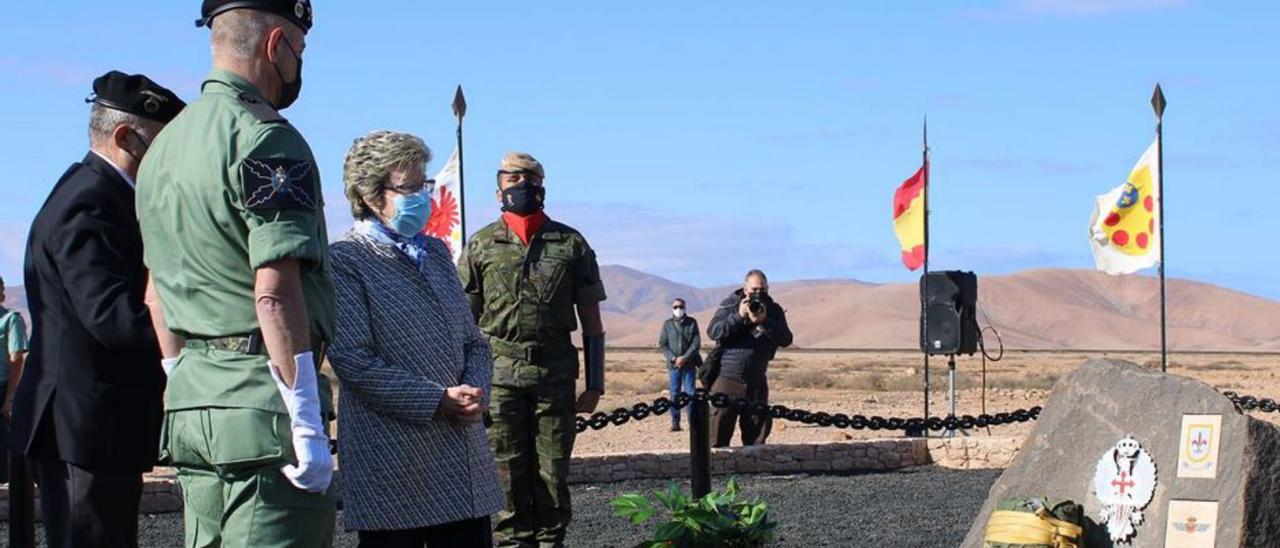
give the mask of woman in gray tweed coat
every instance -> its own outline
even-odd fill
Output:
[[[451,255],[442,241],[419,234],[430,213],[430,187],[424,171],[432,153],[419,138],[403,133],[377,131],[356,140],[345,158],[343,183],[356,220],[354,228],[330,246],[337,305],[337,331],[328,356],[340,382],[338,432],[345,526],[358,531],[361,547],[490,547],[492,540],[489,516],[502,508],[502,494],[481,418],[486,409],[492,371],[489,347],[470,314]]]

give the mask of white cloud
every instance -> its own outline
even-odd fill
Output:
[[[798,240],[789,224],[771,220],[758,221],[713,212],[701,215],[678,215],[622,205],[593,205],[574,203],[560,205],[550,214],[583,232],[603,264],[619,264],[693,285],[712,286],[735,280],[749,269],[760,268],[779,280],[805,278],[851,278],[862,272],[875,271],[892,266],[898,258],[890,253],[892,244],[888,242],[884,250],[870,250],[848,245],[816,245]]]
[[[5,222],[0,224],[0,274],[4,279],[7,285],[13,286],[22,285],[23,275],[23,267],[26,241],[29,230],[29,223],[19,223]]]
[[[76,87],[85,89],[87,94],[94,79],[102,75],[106,70],[82,59],[41,58],[9,55],[0,58],[0,74],[6,73],[31,84],[39,84]],[[149,78],[189,101],[199,95],[200,87],[205,75],[201,71],[174,69],[152,69],[144,72]]]
[[[1096,16],[1118,13],[1151,11],[1184,6],[1190,3],[1190,0],[1014,0],[1008,4],[1012,10],[1028,13],[1047,15]]]
[[[997,6],[987,7],[966,7],[959,10],[960,16],[982,20],[1000,20],[1028,16],[1087,18],[1119,14],[1149,12],[1182,7],[1190,4],[1192,0],[1006,0]]]
[[[827,278],[851,278],[875,283],[908,282],[918,278],[919,272],[909,272],[902,266],[892,240],[875,249],[846,245],[822,245],[800,240],[787,222],[775,220],[754,221],[719,212],[700,214],[677,214],[619,204],[559,203],[549,214],[583,232],[603,264],[618,264],[698,287],[713,287],[735,282],[747,269],[762,268],[776,281]],[[953,269],[970,270],[983,275],[1009,274],[1037,268],[1092,268],[1091,258],[1084,249],[1071,253],[1030,246],[1001,244],[953,248],[934,248],[930,265],[933,270]],[[1220,272],[1178,272],[1174,274],[1227,286],[1269,298],[1280,298],[1273,280],[1262,275]],[[21,279],[21,263],[27,227],[0,224],[0,268],[5,278]],[[325,194],[325,212],[331,242],[351,227],[351,216],[345,198],[339,191]]]
[[[343,191],[323,193],[325,203],[324,210],[327,233],[330,243],[350,229],[353,224],[350,205]]]
[[[1048,268],[1090,268],[1087,252],[1074,254],[1058,252],[1030,246],[998,245],[989,246],[975,246],[953,249],[939,249],[932,253],[931,262],[931,269],[964,269],[986,274],[1007,274],[1029,269]]]

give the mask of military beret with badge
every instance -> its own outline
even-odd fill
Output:
[[[251,9],[270,12],[282,16],[306,31],[311,29],[313,22],[313,14],[310,0],[204,0],[201,9],[201,18],[195,21],[196,27],[210,27],[213,19],[217,16],[236,9]]]
[[[102,106],[166,124],[176,117],[186,105],[177,95],[143,75],[139,74],[130,75],[122,72],[113,70],[95,79],[93,83],[93,94],[85,99],[85,103],[94,103]]]

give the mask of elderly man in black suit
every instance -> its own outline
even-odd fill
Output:
[[[173,345],[165,329],[159,338],[144,297],[148,283],[134,202],[133,178],[152,138],[186,105],[176,95],[143,76],[112,71],[94,81],[89,127],[90,151],[81,161],[72,165],[56,184],[33,222],[26,250],[25,283],[33,326],[31,349],[14,398],[12,433],[14,451],[30,459],[40,490],[46,536],[51,547],[137,546],[137,512],[142,492],[142,474],[156,463],[165,379],[159,339]]]

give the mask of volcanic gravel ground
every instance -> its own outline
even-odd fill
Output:
[[[760,497],[768,503],[771,517],[780,523],[773,547],[931,547],[959,545],[999,471],[959,471],[926,467],[887,473],[844,475],[763,475],[739,477],[744,497]],[[570,547],[633,547],[649,530],[644,526],[634,526],[612,515],[607,501],[627,492],[647,492],[667,486],[668,480],[638,480],[604,484],[572,486],[575,515],[566,544]],[[182,523],[180,513],[140,517],[140,544],[145,547],[181,547]],[[339,547],[356,547],[355,533],[343,533],[335,544]],[[8,524],[0,524],[0,545],[7,545]],[[714,486],[721,489],[727,477],[715,477]]]
[[[773,547],[931,547],[959,545],[1000,471],[959,471],[926,467],[888,473],[845,475],[840,476],[774,475],[747,476],[738,479],[746,498],[759,497],[768,503],[771,517],[779,523]],[[575,520],[568,541],[571,547],[632,547],[646,530],[641,526],[634,526],[611,515],[607,501],[625,492],[646,492],[666,486],[665,481],[641,480],[578,487],[574,493]],[[714,488],[722,488],[727,477],[715,477]]]

